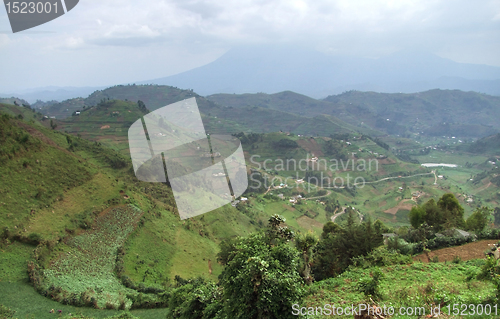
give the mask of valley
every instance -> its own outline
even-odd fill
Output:
[[[220,260],[226,243],[269,232],[270,222],[277,214],[285,219],[280,225],[299,236],[313,236],[326,246],[331,222],[348,232],[353,219],[358,227],[377,226],[377,234],[396,233],[403,238],[413,231],[410,215],[414,207],[453,193],[467,220],[481,207],[498,208],[500,199],[497,166],[500,150],[497,146],[497,124],[486,120],[497,116],[492,105],[498,105],[497,97],[442,91],[403,95],[376,95],[370,93],[350,92],[322,100],[315,100],[289,91],[274,95],[258,94],[200,96],[190,90],[151,85],[118,86],[95,92],[86,98],[63,101],[39,109],[0,103],[1,125],[0,175],[3,180],[0,190],[0,220],[3,228],[1,252],[0,304],[16,311],[16,316],[42,317],[51,309],[98,318],[127,313],[138,318],[173,318],[173,295],[191,287],[202,287],[214,295],[217,289],[209,284],[222,279],[229,266]],[[232,134],[240,140],[246,160],[249,185],[245,194],[231,203],[208,213],[185,220],[179,218],[173,193],[167,183],[143,183],[134,176],[128,142],[128,128],[138,118],[167,104],[191,97],[196,98],[207,134]],[[488,112],[472,119],[459,112],[452,114],[453,130],[434,132],[433,128],[442,121],[426,114],[431,108],[420,108],[432,99],[446,101],[441,104],[449,108],[450,98],[466,100],[458,106],[482,104]],[[343,277],[319,280],[311,286],[305,302],[314,306],[326,298],[338,298],[339,278],[369,277],[366,271],[341,264]],[[459,266],[407,264],[408,256],[402,253],[401,261],[388,261],[383,271],[389,277],[392,262],[399,271],[422,267],[437,274],[449,268],[461,279],[466,273]],[[348,263],[379,253],[390,260],[382,245],[353,258]],[[478,280],[475,287],[493,298],[491,283]],[[36,299],[34,308],[10,296],[12,291],[20,291],[24,299]],[[358,302],[365,299],[351,284],[347,301]],[[413,113],[396,114],[395,107],[408,102]],[[313,263],[313,271],[326,276],[323,268],[324,260]],[[379,122],[377,118],[394,118],[395,125]],[[428,298],[417,288],[408,294]],[[471,261],[466,264],[480,269],[480,261]],[[391,295],[383,284],[382,294]],[[408,121],[418,116],[422,123]],[[496,238],[495,232],[482,238]],[[437,290],[447,291],[442,283]],[[459,288],[463,283],[449,282]],[[368,267],[376,266],[367,259]],[[468,293],[459,296],[471,299]]]

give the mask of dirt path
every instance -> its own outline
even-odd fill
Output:
[[[492,184],[490,181],[489,183],[481,187],[480,187],[476,190],[476,194],[480,192],[485,190],[491,186]]]
[[[331,221],[334,222],[335,222],[335,219],[341,215],[345,213],[346,207],[342,207],[342,208],[341,212],[337,213],[332,216],[331,217]]]
[[[353,183],[353,186],[359,185],[372,184],[387,180],[394,179],[400,179],[409,178],[417,176],[422,176],[426,175],[435,174],[434,172],[429,172],[431,173],[425,173],[417,174],[409,176],[405,176],[389,177],[383,178],[379,180],[370,182],[367,182]],[[344,186],[340,187],[335,187],[324,187],[325,189],[328,188],[338,188],[340,189],[345,188]]]
[[[370,184],[377,183],[381,181],[392,179],[401,178],[401,179],[406,178],[411,178],[411,177],[427,175],[434,174],[433,172],[429,173],[425,173],[417,174],[409,176],[405,176],[391,177],[387,177],[376,181],[370,182],[358,183],[361,184]],[[354,185],[356,185],[355,183]]]
[[[308,198],[303,198],[303,200],[307,200],[316,199],[328,196],[329,195],[333,192],[331,191],[327,191],[327,194],[321,196],[317,196]]]
[[[342,211],[333,215],[332,217],[331,215],[331,221],[334,222],[335,222],[335,219],[346,212],[346,208],[348,207],[342,207]],[[362,214],[359,212],[357,212],[359,216],[361,222],[362,222],[364,218]]]

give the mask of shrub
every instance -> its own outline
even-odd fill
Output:
[[[494,279],[496,274],[500,274],[500,268],[498,264],[498,261],[493,257],[488,257],[487,256],[486,261],[482,267],[480,272],[477,276],[478,279]]]
[[[368,268],[375,267],[375,266],[379,267],[400,264],[400,265],[409,264],[413,263],[413,260],[410,256],[404,255],[394,250],[389,250],[386,246],[382,246],[375,249],[366,256],[361,256],[353,258],[353,265],[357,267]]]
[[[28,239],[33,242],[37,244],[39,244],[42,240],[42,236],[40,234],[36,233],[32,233],[28,235]]]
[[[0,304],[0,318],[2,318],[9,319],[14,317],[15,311],[5,306]]]
[[[371,278],[361,278],[358,284],[358,290],[363,293],[364,293],[366,297],[372,297],[377,299],[380,298],[379,284],[384,275],[380,270],[379,268],[375,268],[372,272],[371,274]]]

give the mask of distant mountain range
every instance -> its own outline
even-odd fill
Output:
[[[167,85],[192,89],[203,96],[218,93],[273,93],[289,90],[316,98],[320,98],[350,90],[370,91],[390,93],[411,93],[434,89],[458,89],[464,91],[473,91],[495,95],[500,95],[500,67],[460,63],[428,53],[408,50],[377,59],[349,57],[335,57],[311,50],[281,47],[245,47],[231,50],[215,61],[206,65],[176,75],[138,83]]]
[[[407,50],[401,51],[376,59],[333,56],[309,49],[278,46],[251,46],[232,49],[216,60],[208,64],[176,75],[134,83],[165,85],[192,90],[203,96],[220,93],[240,94],[247,93],[266,93],[270,94],[289,90],[318,99],[352,90],[388,93],[413,93],[436,89],[455,89],[463,91],[472,91],[494,95],[500,95],[500,67],[472,64],[460,63],[426,52]],[[12,92],[0,92],[0,97],[9,98],[14,96],[32,103],[38,100],[47,101],[54,100],[59,101],[86,96],[105,87],[57,87],[51,86]]]
[[[204,97],[191,90],[185,90],[169,86],[151,85],[119,85],[95,92],[86,98],[76,98],[45,106],[40,110],[46,115],[62,119],[85,107],[97,104],[103,101],[116,99],[136,103],[140,99],[152,111],[168,104],[192,97],[196,97],[206,127],[211,133],[266,132],[286,131],[301,134],[328,136],[331,134],[357,131],[374,136],[391,135],[403,137],[413,137],[417,135],[432,136],[455,136],[459,138],[479,138],[500,132],[500,97],[473,92],[465,92],[457,90],[433,90],[417,93],[383,93],[350,91],[320,100],[290,91],[271,94],[262,93],[250,94],[215,94]]]
[[[352,91],[330,96],[322,100],[317,100],[303,95],[288,91],[272,94],[259,93],[255,94],[218,94],[207,96],[208,99],[222,105],[231,106],[237,108],[257,106],[263,108],[292,113],[306,117],[325,115],[333,116],[353,126],[358,130],[368,129],[394,135],[409,137],[414,135],[437,136],[454,136],[466,138],[482,137],[496,133],[500,131],[500,127],[497,123],[500,118],[500,97],[472,92],[465,92],[457,90],[436,90],[409,94],[401,93],[383,93]]]

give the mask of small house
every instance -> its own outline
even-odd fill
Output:
[[[470,233],[466,231],[458,229],[455,229],[455,231],[454,235],[457,236],[463,237],[465,238],[470,236]]]

